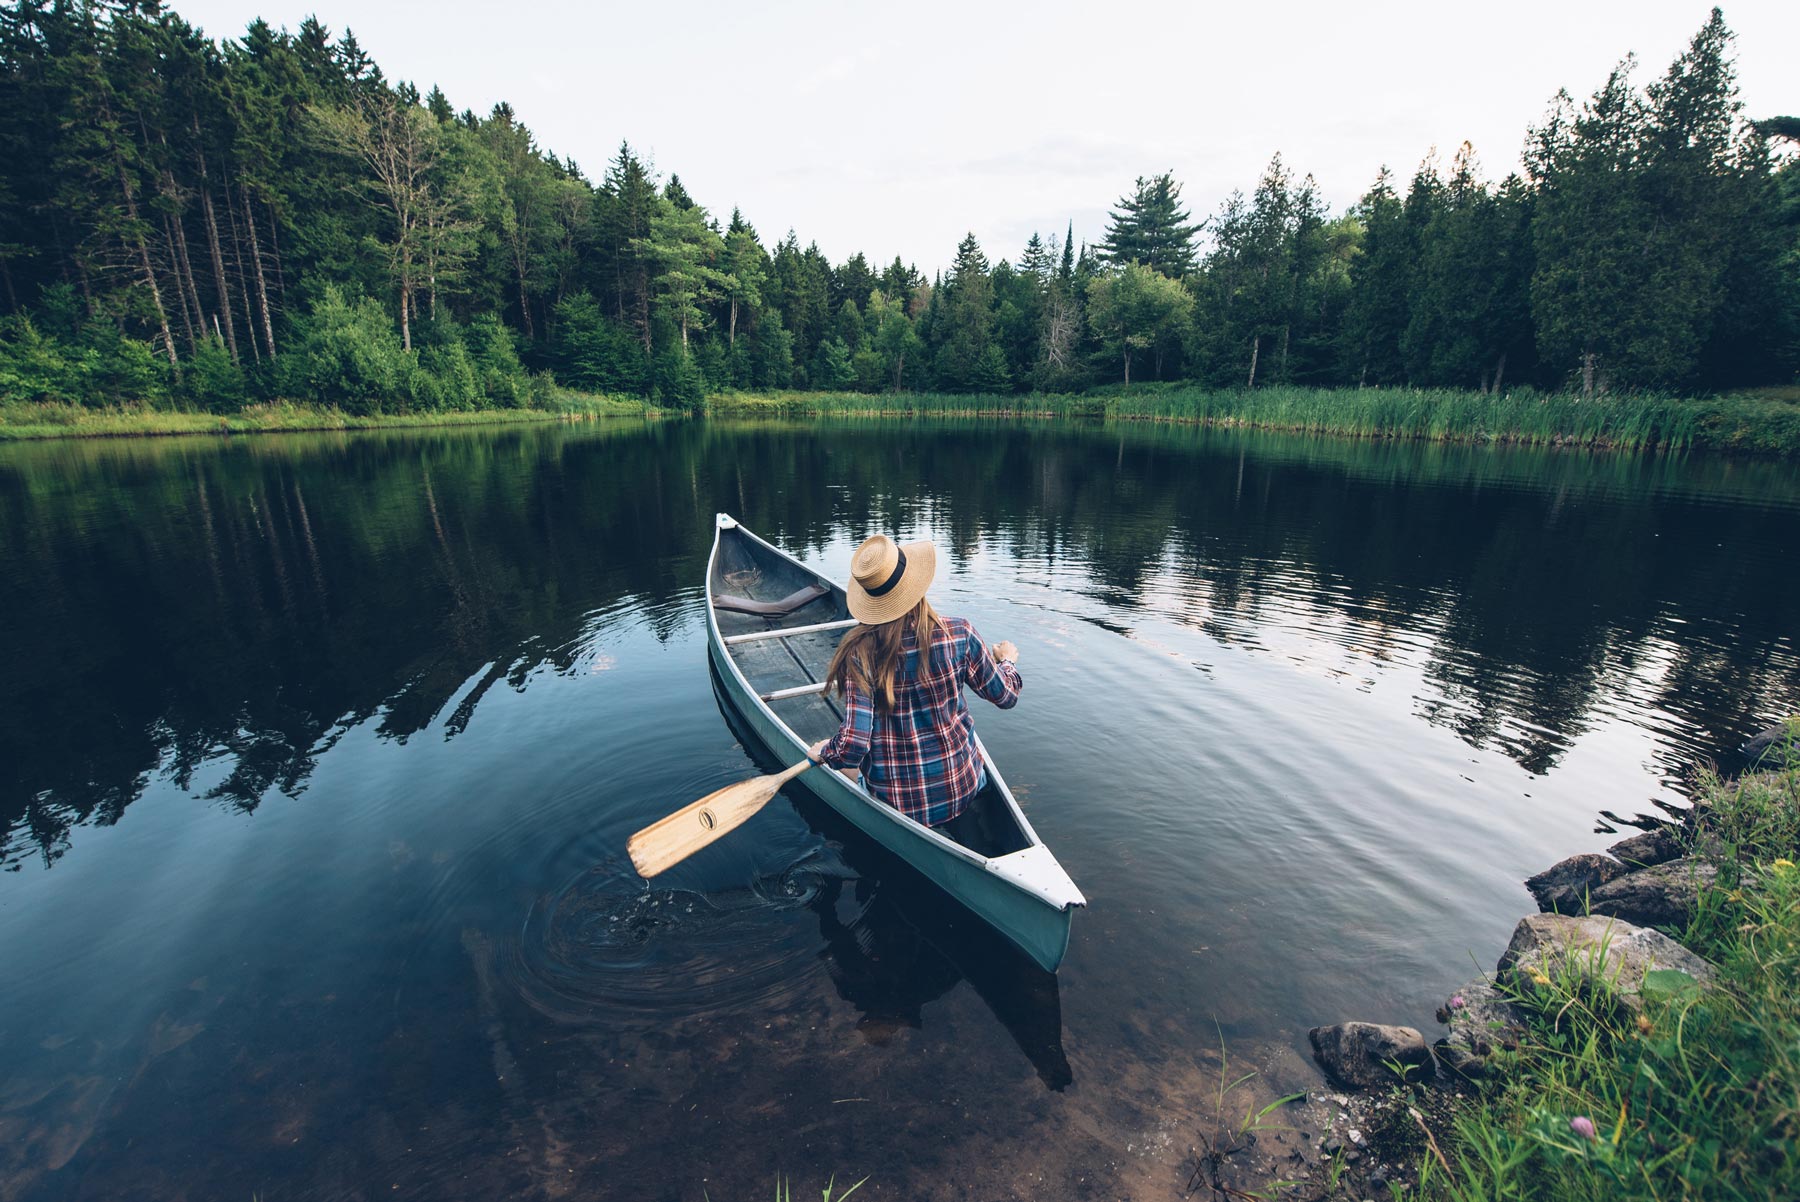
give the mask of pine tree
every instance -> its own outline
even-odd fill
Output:
[[[1150,178],[1138,177],[1131,196],[1121,197],[1118,208],[1110,212],[1107,232],[1100,246],[1101,258],[1114,265],[1140,262],[1172,278],[1181,278],[1195,269],[1194,236],[1204,224],[1189,224],[1190,213],[1179,205],[1181,188],[1170,171]]]
[[[1018,263],[1018,271],[1035,279],[1041,284],[1047,283],[1054,269],[1054,260],[1050,251],[1043,242],[1038,233],[1034,231],[1028,241]]]

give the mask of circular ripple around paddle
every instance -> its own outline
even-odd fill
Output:
[[[715,892],[646,886],[622,860],[593,866],[533,906],[504,969],[522,996],[538,1011],[567,1023],[636,1013],[666,1019],[778,1004],[801,990],[817,955],[817,940],[801,929],[771,921],[772,913],[803,911],[832,878],[851,875],[826,857],[813,856],[777,875],[754,879],[747,887]]]

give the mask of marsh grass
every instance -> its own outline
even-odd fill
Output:
[[[1365,439],[1576,447],[1668,452],[1702,449],[1769,455],[1800,455],[1800,406],[1779,393],[1698,399],[1625,394],[1594,398],[1520,390],[1502,395],[1449,390],[1270,387],[1252,390],[1152,384],[1075,394],[815,393],[811,392],[721,393],[708,398],[704,411],[717,416],[875,418],[929,417],[1146,421],[1274,430]],[[663,411],[641,399],[583,394],[552,387],[531,408],[352,416],[328,407],[289,402],[254,405],[228,415],[131,406],[96,408],[53,403],[0,402],[0,439],[377,428],[420,425],[460,425],[657,414]]]
[[[1682,941],[1717,966],[1718,979],[1704,990],[1680,972],[1653,972],[1645,979],[1641,1010],[1634,1013],[1579,972],[1528,981],[1515,997],[1529,1019],[1529,1032],[1516,1052],[1502,1055],[1491,1083],[1469,1104],[1459,1107],[1445,1141],[1446,1162],[1419,1160],[1420,1196],[1458,1201],[1528,1199],[1771,1199],[1800,1197],[1800,874],[1795,819],[1800,810],[1800,756],[1791,756],[1781,770],[1733,787],[1712,779],[1703,786],[1705,844],[1719,861],[1718,882],[1707,889]]]
[[[861,417],[939,416],[1110,419],[1178,422],[1372,438],[1467,443],[1504,443],[1669,451],[1705,448],[1768,454],[1800,454],[1800,405],[1762,396],[1691,399],[1652,395],[1613,395],[1594,398],[1522,390],[1496,395],[1468,391],[1397,388],[1314,388],[1279,386],[1252,390],[1152,384],[1080,394],[979,395],[924,393],[727,393],[711,398],[708,411],[720,414]]]
[[[329,406],[282,401],[254,404],[234,413],[222,414],[130,404],[97,408],[51,402],[0,402],[0,441],[72,437],[118,437],[176,434],[221,434],[482,425],[504,423],[589,420],[602,417],[655,415],[660,411],[640,400],[552,389],[540,400],[540,407],[352,415]]]

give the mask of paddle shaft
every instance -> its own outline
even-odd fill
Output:
[[[639,875],[646,878],[657,875],[737,828],[755,814],[788,782],[815,765],[807,758],[782,771],[726,786],[640,830],[628,842],[628,852]]]

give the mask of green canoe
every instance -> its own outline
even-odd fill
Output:
[[[842,713],[819,681],[840,637],[852,626],[843,589],[721,513],[707,572],[708,650],[728,701],[772,760],[795,763],[811,744],[837,731]],[[1055,971],[1065,955],[1074,908],[1085,905],[1084,897],[1026,819],[998,769],[977,737],[989,784],[972,804],[987,807],[981,825],[992,843],[979,849],[969,848],[875,800],[855,779],[834,770],[813,769],[793,781],[925,876],[1020,947],[1046,970]]]

